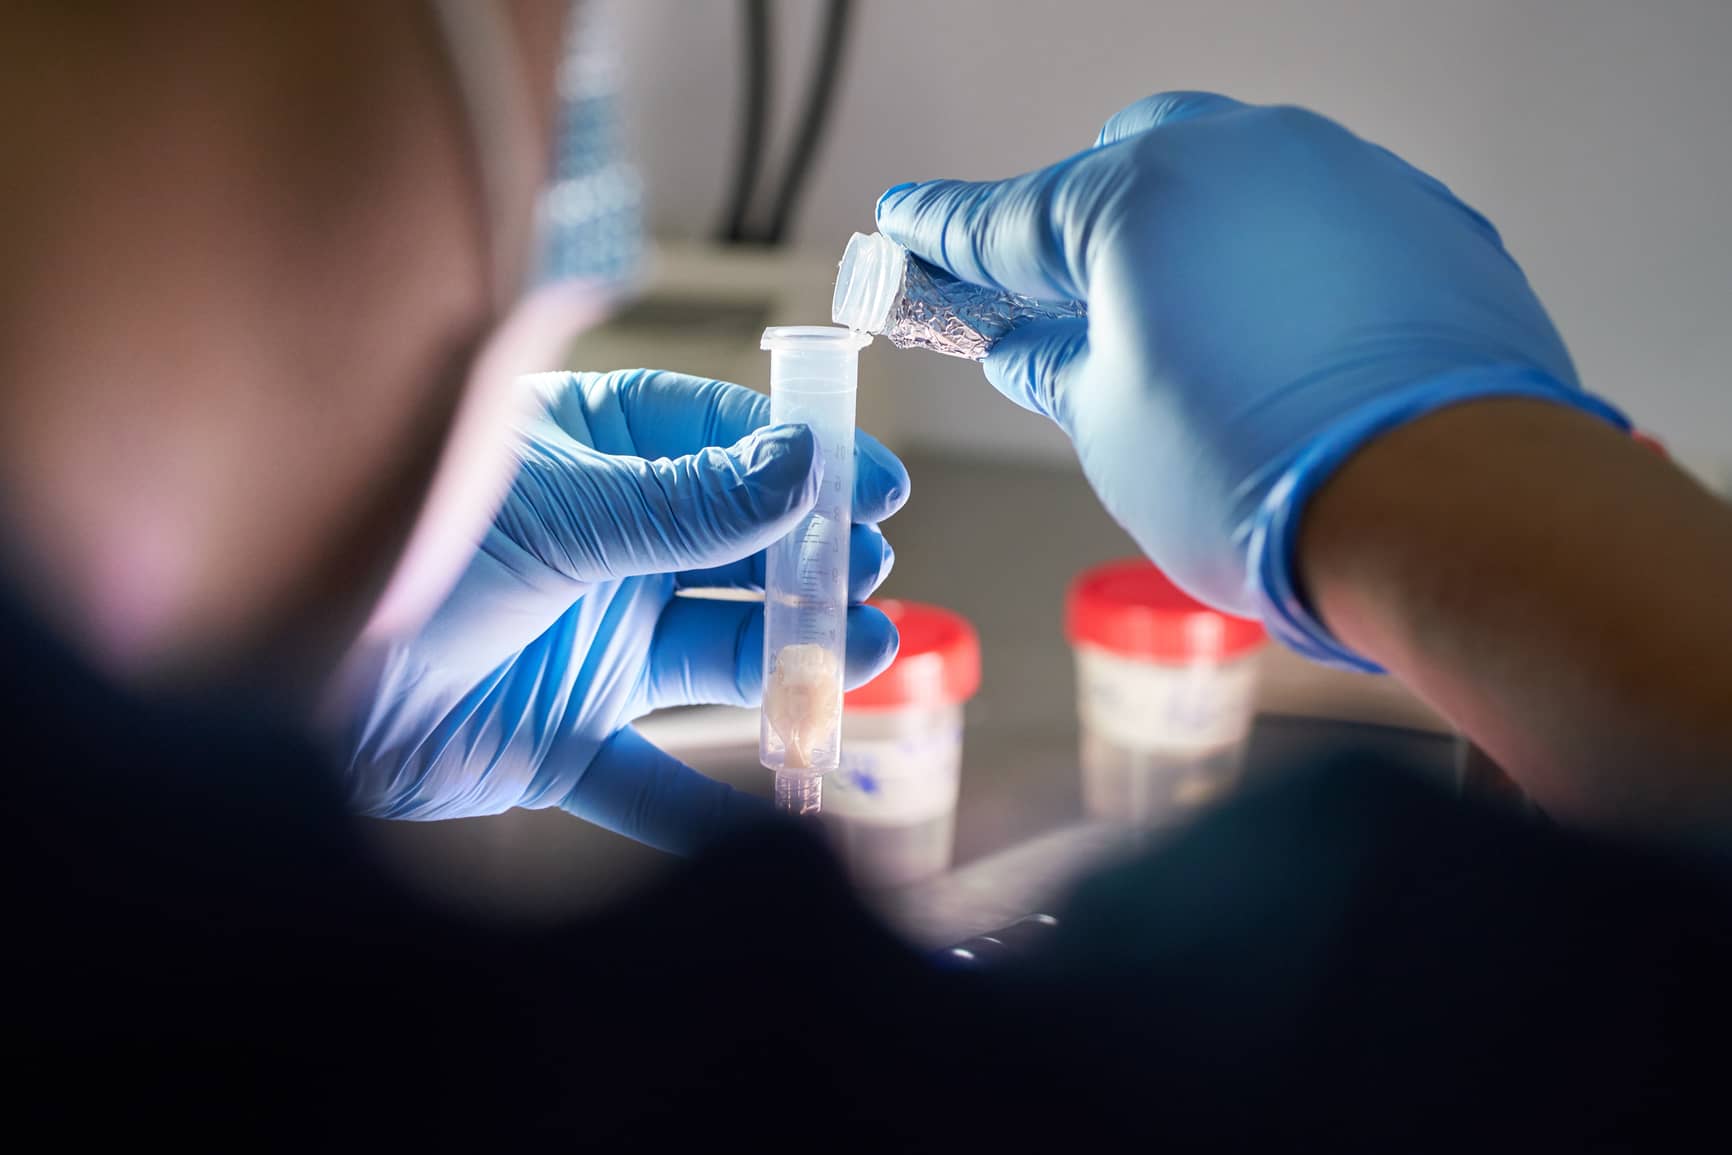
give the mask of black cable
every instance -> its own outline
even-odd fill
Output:
[[[737,244],[749,239],[746,227],[747,217],[764,150],[771,92],[772,42],[769,0],[742,0],[743,34],[741,119],[731,194],[723,221],[718,227],[718,240]]]
[[[760,239],[771,245],[781,244],[793,218],[804,184],[812,166],[834,97],[840,74],[851,0],[830,0],[825,16],[820,54],[807,88],[806,104],[791,147],[782,182],[770,216],[770,223]]]

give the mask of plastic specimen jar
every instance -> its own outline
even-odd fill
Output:
[[[952,860],[961,766],[964,706],[980,685],[980,657],[977,631],[966,619],[943,608],[889,599],[875,604],[893,620],[901,635],[896,661],[873,681],[846,694],[841,762],[825,793],[825,820],[852,876],[864,886],[885,887],[915,882],[947,870]]]
[[[1073,583],[1067,599],[1067,634],[1075,653],[1084,808],[1091,817],[1140,825],[1159,825],[1174,821],[1225,791],[1238,779],[1254,711],[1258,658],[1268,639],[1259,623],[1218,612],[1189,597],[1148,561],[1137,559],[1110,563],[1084,572]]]

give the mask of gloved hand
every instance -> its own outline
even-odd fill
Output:
[[[447,818],[555,806],[652,845],[683,852],[761,812],[763,804],[699,774],[652,746],[629,725],[655,708],[702,703],[756,705],[762,688],[763,604],[675,597],[682,586],[762,590],[765,546],[786,534],[813,505],[821,472],[815,442],[805,426],[768,427],[768,398],[737,385],[641,370],[606,374],[550,374],[523,381],[538,401],[517,439],[519,467],[504,505],[455,588],[419,635],[383,646],[363,667],[351,699],[361,703],[342,741],[353,798],[363,813],[398,818]],[[863,432],[857,442],[849,596],[862,601],[888,573],[893,554],[874,524],[898,509],[909,491],[907,472],[888,451]],[[856,605],[848,612],[846,677],[853,686],[879,672],[895,656],[896,630],[878,609]]]
[[[998,182],[935,181],[892,188],[877,204],[878,228],[920,257],[966,281],[1052,300],[1087,300],[1088,319],[1030,322],[1001,340],[984,365],[989,380],[1011,399],[1056,421],[1074,439],[1084,471],[1108,508],[1157,564],[1191,593],[1224,610],[1263,617],[1274,634],[1313,658],[1364,669],[1376,668],[1336,642],[1305,605],[1294,573],[1297,527],[1306,499],[1348,455],[1372,437],[1444,405],[1486,396],[1538,396],[1622,420],[1613,409],[1582,394],[1569,353],[1491,224],[1434,179],[1324,117],[1295,108],[1249,106],[1215,94],[1169,93],[1135,103],[1109,120],[1094,147],[1041,171]]]

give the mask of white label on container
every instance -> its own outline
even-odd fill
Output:
[[[1253,712],[1257,663],[1254,657],[1221,664],[1169,665],[1123,658],[1085,647],[1077,651],[1079,717],[1083,725],[1120,746],[1140,750],[1201,750],[1237,742],[1247,734]]]
[[[830,814],[864,822],[904,824],[930,819],[955,808],[958,796],[962,737],[960,727],[948,726],[898,737],[860,739],[844,736],[839,769],[827,777],[823,789],[823,810]]]

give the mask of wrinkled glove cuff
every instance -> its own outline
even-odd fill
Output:
[[[1337,641],[1308,604],[1297,571],[1297,548],[1303,513],[1311,497],[1353,453],[1381,434],[1448,406],[1491,397],[1528,398],[1558,403],[1598,416],[1624,430],[1630,427],[1628,419],[1612,405],[1528,367],[1491,366],[1458,371],[1396,391],[1356,411],[1306,444],[1279,477],[1259,508],[1250,538],[1247,573],[1258,612],[1272,636],[1303,656],[1327,665],[1365,673],[1383,673],[1382,668]]]

